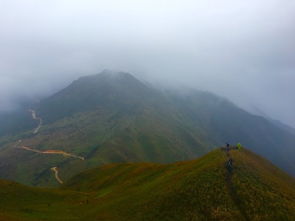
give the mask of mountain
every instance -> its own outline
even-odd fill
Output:
[[[222,145],[226,142],[235,143],[240,142],[245,146],[268,159],[291,174],[295,175],[295,136],[264,118],[250,114],[236,106],[227,100],[207,92],[197,91],[180,92],[159,90],[143,83],[130,74],[105,71],[100,74],[80,78],[61,91],[31,106],[30,111],[26,110],[12,119],[7,116],[5,122],[14,122],[1,127],[0,131],[8,131],[4,128],[10,128],[8,133],[3,132],[0,137],[0,178],[14,180],[24,184],[41,186],[58,185],[51,168],[57,167],[61,176],[66,181],[79,172],[105,164],[115,162],[157,162],[166,163],[191,159],[201,156],[209,152],[213,147]]]
[[[275,120],[268,118],[268,120],[269,120],[275,124],[275,125],[288,132],[295,135],[295,128],[292,127],[281,122],[277,120]]]
[[[263,158],[245,149],[225,151],[226,150],[217,149],[198,159],[168,164],[142,163],[125,163],[109,164],[86,171],[74,177],[59,188],[44,188],[30,187],[7,181],[0,181],[0,220],[109,220],[154,220],[254,220],[295,220],[295,180]],[[230,158],[234,161],[230,170],[226,165]]]
[[[26,109],[22,108],[21,109],[10,112],[6,112],[0,113],[0,137],[6,136],[9,135],[11,136],[18,133],[21,133],[22,131],[29,130],[35,126],[35,122],[32,119],[29,113]]]

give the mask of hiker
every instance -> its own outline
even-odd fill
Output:
[[[241,150],[242,148],[242,146],[239,142],[236,147],[237,147],[238,150]]]
[[[226,150],[229,151],[230,147],[229,143],[226,143]]]
[[[233,166],[233,161],[231,157],[227,162],[227,163],[226,167],[229,172],[232,172]]]
[[[228,162],[229,162],[230,167],[232,167],[232,166],[233,161],[231,157]]]

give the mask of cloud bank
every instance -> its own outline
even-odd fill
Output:
[[[168,86],[183,86],[208,90],[229,98],[242,107],[256,113],[264,113],[295,127],[295,104],[293,96],[295,95],[295,2],[291,0],[262,0],[258,1],[226,0],[166,0],[123,0],[99,0],[63,0],[41,1],[1,0],[0,5],[0,110],[15,108],[20,98],[33,98],[47,95],[61,88],[78,76],[96,73],[104,69],[114,69],[128,71],[153,82]]]

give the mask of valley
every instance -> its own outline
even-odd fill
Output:
[[[22,140],[19,140],[16,145],[16,147],[24,150],[29,151],[36,153],[43,154],[54,154],[61,155],[65,157],[70,157],[82,160],[85,160],[85,158],[74,154],[68,153],[64,151],[60,150],[42,150],[34,149],[30,147],[25,146],[21,146]],[[41,117],[37,117],[36,111],[31,109],[29,109],[30,114],[31,112],[32,118],[32,119],[38,121],[38,126],[33,130],[33,134],[36,135],[39,131],[42,125],[42,119]],[[59,176],[59,172],[58,167],[55,166],[50,168],[52,172],[53,172],[56,180],[59,184],[63,184],[63,182]]]

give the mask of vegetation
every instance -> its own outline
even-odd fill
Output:
[[[14,220],[158,220],[275,220],[295,220],[295,180],[262,158],[246,150],[239,151],[235,150],[230,150],[234,163],[230,187],[227,178],[228,172],[225,166],[227,159],[226,152],[218,149],[196,160],[179,162],[170,164],[136,163],[129,163],[109,164],[86,171],[72,178],[64,185],[59,188],[52,189],[29,187],[5,181],[1,181],[0,196],[0,216]],[[233,191],[237,195],[233,197]]]
[[[181,94],[177,92],[163,92],[146,85],[129,74],[123,73],[113,74],[104,73],[96,75],[80,78],[58,93],[42,101],[34,107],[38,116],[42,117],[44,123],[39,132],[36,136],[32,132],[37,125],[36,121],[31,119],[27,111],[20,115],[9,125],[6,119],[6,126],[0,125],[0,131],[9,128],[9,132],[0,137],[0,178],[9,179],[28,185],[49,186],[59,185],[50,171],[50,167],[58,167],[62,178],[66,180],[79,172],[105,164],[115,162],[156,162],[167,163],[196,158],[209,152],[213,147],[222,145],[226,142],[235,143],[239,142],[265,157],[290,173],[295,174],[294,150],[295,136],[261,117],[254,116],[238,108],[226,100],[208,93],[196,91]],[[59,150],[85,157],[86,161],[59,156],[48,155],[46,156],[16,148],[16,142],[21,139],[22,145],[41,150]]]

